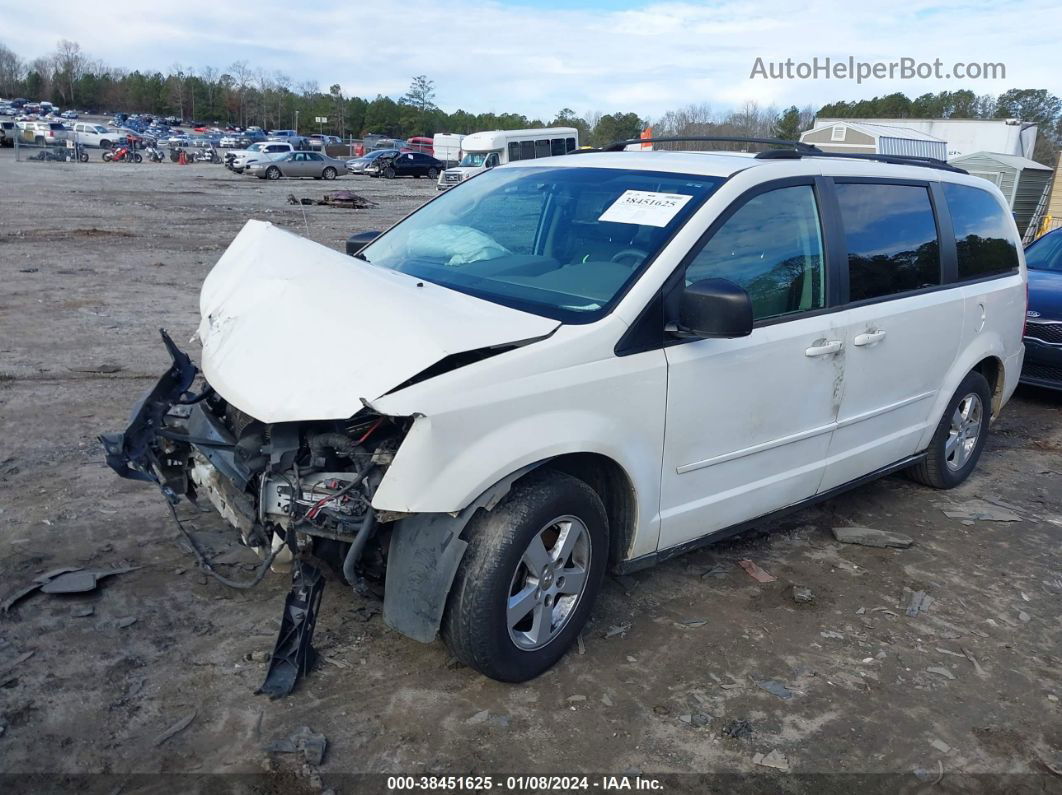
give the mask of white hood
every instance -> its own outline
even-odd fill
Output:
[[[374,400],[450,354],[544,337],[556,329],[560,322],[472,297],[401,273],[377,267],[259,221],[248,222],[205,279],[200,298],[203,375],[219,395],[247,414],[264,422],[349,418],[362,407],[362,399]]]

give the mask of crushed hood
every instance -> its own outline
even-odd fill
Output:
[[[543,337],[555,330],[560,322],[469,296],[401,273],[376,267],[257,220],[247,223],[205,279],[200,298],[201,323],[197,334],[203,346],[202,371],[213,388],[237,408],[266,423],[349,418],[363,406],[362,399],[373,401],[449,355]]]

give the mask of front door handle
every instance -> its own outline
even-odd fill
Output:
[[[817,344],[810,347],[805,350],[806,357],[817,357],[839,353],[843,347],[843,342],[839,340],[825,340]]]
[[[885,330],[875,330],[857,335],[853,340],[853,344],[860,347],[865,346],[872,345],[884,339],[886,335]]]

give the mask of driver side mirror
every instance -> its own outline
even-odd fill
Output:
[[[751,335],[753,321],[753,310],[751,300],[746,290],[726,279],[710,278],[686,286],[680,298],[678,325],[674,332],[677,336],[699,338],[737,338]]]
[[[380,230],[372,230],[356,233],[348,237],[345,248],[347,255],[352,256],[356,254],[363,248],[382,234]]]

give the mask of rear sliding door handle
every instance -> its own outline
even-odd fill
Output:
[[[830,340],[828,341],[823,341],[819,344],[814,345],[805,350],[805,356],[810,357],[816,357],[834,354],[840,352],[843,346],[843,342],[839,340]]]
[[[884,339],[886,335],[885,330],[876,330],[856,335],[852,343],[856,346],[865,346],[872,345]]]

